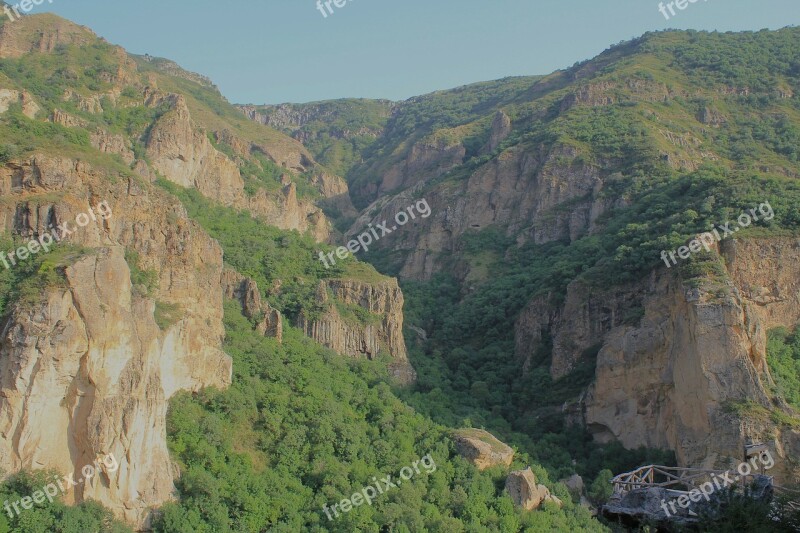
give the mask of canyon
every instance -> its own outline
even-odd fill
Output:
[[[283,343],[286,330],[295,328],[311,341],[351,360],[387,361],[393,387],[411,391],[421,376],[415,362],[454,378],[437,390],[469,394],[485,412],[503,413],[504,429],[523,433],[547,414],[589,435],[596,444],[672,451],[679,466],[727,469],[741,461],[745,444],[765,443],[778,461],[772,473],[781,484],[800,480],[800,428],[795,409],[777,391],[768,353],[769,331],[800,324],[800,243],[793,185],[800,167],[784,142],[759,140],[744,149],[728,140],[751,127],[735,117],[748,115],[782,133],[797,126],[797,76],[789,65],[758,84],[704,74],[705,48],[736,49],[738,37],[685,34],[649,35],[611,48],[594,59],[551,74],[486,82],[398,102],[354,100],[272,106],[232,106],[209,80],[166,60],[130,54],[82,27],[52,15],[36,15],[0,28],[0,118],[3,122],[0,174],[0,233],[9,240],[29,239],[105,200],[114,216],[81,229],[39,263],[10,272],[0,342],[0,467],[6,474],[43,468],[75,473],[101,455],[114,454],[121,467],[67,493],[67,503],[96,500],[137,529],[151,528],[154,510],[177,498],[176,483],[182,473],[167,445],[169,400],[184,394],[232,387],[235,360],[224,351],[226,302],[234,301],[257,335]],[[192,213],[212,205],[281,231],[275,249],[288,249],[302,238],[325,250],[400,212],[424,196],[432,215],[397,229],[364,258],[321,274],[312,250],[293,262],[303,267],[286,275],[266,257],[257,269],[236,268],[248,251],[226,249],[215,233],[236,234],[228,228],[204,226]],[[731,238],[683,269],[664,269],[657,252],[684,241],[760,193],[744,186],[751,177],[776,204],[777,220]],[[559,388],[572,381],[577,389],[537,406],[526,401],[534,377]],[[55,58],[63,62],[63,81],[25,85]],[[784,37],[796,43],[800,32],[791,28],[763,36],[760,51]],[[506,405],[491,402],[497,383],[510,389]],[[481,354],[461,362],[455,346]],[[699,48],[677,53],[671,39]],[[519,470],[534,488],[539,475]],[[436,291],[455,286],[450,299]],[[442,356],[441,368],[425,359]]]

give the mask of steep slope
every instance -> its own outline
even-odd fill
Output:
[[[343,177],[354,165],[360,163],[361,153],[381,136],[396,105],[392,102],[383,100],[344,99],[340,100],[302,104],[289,104],[254,106],[248,105],[236,106],[251,120],[270,126],[291,136],[299,141],[312,152],[317,160]]]
[[[798,276],[777,266],[795,253],[792,238],[800,226],[800,151],[800,30],[790,29],[735,34],[692,32],[659,32],[613,47],[594,59],[544,77],[502,80],[428,95],[398,104],[381,137],[363,152],[364,162],[347,173],[352,197],[363,213],[348,232],[349,236],[392,219],[415,199],[425,197],[433,215],[393,231],[366,257],[383,271],[401,276],[423,342],[414,364],[442,373],[462,415],[528,432],[534,439],[555,438],[577,454],[576,444],[563,440],[564,422],[579,425],[600,441],[672,449],[682,465],[726,466],[740,459],[743,444],[764,439],[783,462],[778,476],[792,482],[800,475],[791,459],[796,442],[797,415],[774,390],[765,348],[769,328],[796,328],[799,319],[790,311]],[[736,250],[769,250],[769,256],[695,254],[679,268],[667,269],[659,255],[688,243],[695,236],[766,203],[775,212],[729,240]]]
[[[229,250],[223,262],[223,247],[197,221],[193,206],[202,201],[207,214],[217,209],[238,217],[237,237],[256,239],[269,232],[271,241],[254,241],[262,249],[250,256],[244,274],[258,278],[278,320],[282,313],[296,321],[300,312],[318,309],[301,287],[339,276],[377,294],[389,281],[361,263],[327,273],[312,253],[330,235],[330,223],[315,202],[347,195],[346,183],[316,163],[302,145],[280,133],[251,122],[230,106],[207,80],[163,60],[130,56],[81,27],[51,15],[36,15],[0,27],[0,240],[4,254],[0,271],[0,375],[0,467],[6,475],[29,469],[46,469],[81,477],[82,468],[111,453],[120,467],[67,489],[66,502],[99,501],[135,527],[148,527],[155,508],[175,498],[175,469],[167,449],[166,415],[170,399],[180,391],[196,392],[206,387],[227,388],[232,382],[232,362],[222,350],[224,263],[230,265],[243,250]],[[353,357],[392,357],[399,376],[411,376],[402,335],[402,295],[395,285],[383,307],[382,325],[349,323],[338,334],[376,338],[367,350],[342,350]],[[302,243],[285,262],[309,268],[304,273],[276,272],[274,260],[296,240]],[[349,301],[350,309],[365,313],[370,302]],[[278,327],[258,333],[279,336]],[[338,347],[338,335],[328,342]]]
[[[187,220],[184,208],[130,173],[121,173],[112,167],[96,166],[38,150],[31,156],[0,169],[4,202],[0,207],[3,236],[3,250],[15,249],[65,223],[75,232],[50,252],[6,271],[4,277],[15,276],[2,291],[8,299],[0,348],[2,425],[0,443],[3,471],[15,472],[23,468],[47,468],[74,474],[80,480],[82,468],[100,456],[113,453],[120,465],[118,470],[71,489],[69,500],[97,499],[135,525],[148,522],[149,508],[173,498],[172,468],[167,450],[165,420],[168,400],[179,390],[196,390],[206,386],[226,387],[231,381],[231,361],[220,349],[223,333],[219,281],[222,265],[222,249],[197,226]],[[98,219],[82,228],[77,226],[91,214]],[[146,272],[147,285],[137,285],[139,272]]]
[[[346,196],[347,186],[342,180],[317,163],[301,144],[269,128],[256,126],[228,104],[213,85],[202,77],[182,70],[173,63],[150,57],[129,56],[122,49],[106,44],[88,30],[48,14],[0,26],[0,49],[9,80],[5,85],[11,99],[18,92],[21,98],[38,98],[42,116],[68,127],[79,127],[90,131],[92,144],[101,151],[118,154],[128,163],[136,161],[136,170],[149,181],[158,174],[183,186],[199,187],[202,193],[212,199],[251,212],[267,222],[282,228],[309,231],[320,241],[327,240],[330,228],[327,219],[315,204],[318,199]],[[30,86],[27,93],[18,91],[17,84]],[[35,61],[28,61],[26,54],[34,54]]]

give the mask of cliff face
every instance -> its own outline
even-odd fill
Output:
[[[744,444],[765,441],[780,460],[771,474],[782,480],[795,480],[799,474],[792,458],[798,447],[800,433],[755,413],[751,416],[731,408],[745,403],[765,409],[777,409],[768,390],[772,382],[766,362],[766,331],[779,325],[792,328],[800,322],[800,274],[794,266],[800,258],[800,241],[788,238],[725,240],[721,252],[727,264],[727,275],[721,279],[701,278],[699,287],[681,282],[674,272],[656,271],[646,280],[630,286],[591,294],[574,284],[560,309],[544,297],[533,300],[517,322],[517,352],[524,364],[536,350],[545,331],[553,337],[552,375],[557,378],[567,375],[581,359],[588,346],[599,341],[594,383],[580,403],[586,428],[601,442],[617,440],[630,449],[642,446],[674,450],[680,465],[713,468],[731,467],[742,460]]]
[[[425,197],[431,206],[432,216],[400,228],[387,245],[393,251],[402,252],[403,260],[399,276],[409,279],[428,279],[442,268],[450,253],[456,251],[463,235],[490,226],[503,227],[521,243],[529,241],[541,244],[561,239],[574,240],[592,231],[596,220],[612,202],[601,196],[603,185],[600,168],[586,163],[579,152],[570,146],[558,145],[551,149],[531,150],[521,147],[510,148],[488,163],[480,167],[465,179],[445,186],[426,187]],[[365,214],[353,224],[350,233],[360,233],[368,224],[391,219],[410,205],[430,178],[437,176],[453,166],[463,157],[463,146],[456,156],[451,146],[427,146],[412,150],[407,161],[389,170],[377,190],[410,187],[402,192],[378,200],[365,210]],[[563,204],[570,204],[570,209],[558,209]]]
[[[271,224],[283,229],[296,229],[302,232],[310,231],[318,241],[326,241],[329,235],[329,224],[321,210],[310,201],[298,199],[296,185],[288,182],[284,183],[281,193],[275,196],[260,188],[252,197],[245,194],[244,180],[236,163],[215,148],[207,137],[194,123],[184,97],[176,94],[163,95],[156,91],[148,95],[148,103],[153,106],[165,104],[172,108],[157,120],[150,132],[146,147],[154,169],[161,173],[167,179],[181,186],[195,188],[205,196],[220,203],[240,209],[247,209]],[[245,144],[241,151],[247,157],[253,149],[271,155],[271,150],[258,146],[248,146],[240,139],[229,135],[225,140],[231,145]],[[332,196],[342,194],[341,187],[337,187],[333,178],[320,179],[326,186],[322,188]],[[280,161],[284,166],[291,165],[296,170],[304,170],[299,154],[296,161]]]
[[[406,382],[414,379],[414,371],[409,363],[402,331],[403,321],[403,296],[395,278],[378,283],[368,283],[352,280],[322,280],[317,289],[317,303],[323,311],[319,317],[311,318],[301,314],[298,325],[309,337],[339,353],[355,357],[375,358],[383,351],[393,358],[393,371],[397,377]],[[346,306],[357,307],[367,311],[366,316],[355,315]]]
[[[256,320],[254,329],[263,335],[276,338],[278,342],[282,342],[283,334],[283,318],[280,312],[272,307],[266,302],[262,300],[259,288],[255,281],[242,275],[231,269],[226,269],[222,276],[222,286],[225,297],[239,301],[242,307],[242,312],[247,318]]]
[[[206,386],[226,387],[231,381],[231,360],[219,349],[223,335],[220,280],[222,269],[222,249],[198,227],[187,220],[184,208],[136,178],[110,177],[106,171],[67,159],[39,154],[26,161],[0,169],[0,186],[5,200],[0,206],[0,230],[26,237],[43,234],[49,226],[68,222],[75,231],[66,241],[85,248],[83,253],[61,259],[63,280],[58,285],[47,285],[32,299],[16,306],[4,322],[0,342],[0,466],[5,471],[48,468],[80,477],[80,468],[111,452],[120,464],[119,470],[78,486],[67,496],[74,502],[89,498],[98,500],[132,523],[146,525],[150,508],[172,498],[173,469],[166,446],[165,418],[168,400],[179,390],[195,391]],[[154,271],[156,282],[149,295],[131,285],[131,269],[125,260],[125,247],[138,252],[138,268]],[[76,216],[95,211],[105,201],[112,215],[75,229]],[[172,318],[164,320],[166,308]]]

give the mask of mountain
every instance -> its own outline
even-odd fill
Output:
[[[148,525],[152,508],[170,500],[174,491],[172,460],[167,449],[166,420],[168,402],[178,391],[231,386],[232,362],[222,347],[224,297],[237,298],[258,332],[282,338],[284,326],[322,330],[336,328],[320,341],[353,358],[389,357],[394,375],[413,380],[402,335],[402,295],[394,281],[355,261],[326,270],[314,255],[332,230],[317,201],[348,195],[345,182],[317,163],[301,144],[274,130],[248,121],[204,77],[184,71],[170,61],[131,55],[95,36],[91,31],[49,14],[8,22],[0,27],[0,179],[3,250],[13,250],[41,236],[67,228],[72,233],[58,249],[17,263],[4,256],[6,267],[0,274],[4,328],[1,354],[3,373],[1,410],[4,414],[0,464],[7,473],[34,467],[77,473],[100,454],[113,454],[121,462],[116,472],[70,492],[71,501],[97,500],[134,525]],[[76,224],[104,209],[113,215],[82,230]],[[328,291],[337,284],[345,284],[360,297]]]
[[[0,399],[0,502],[0,531],[495,531],[609,531],[591,512],[610,490],[609,475],[650,463],[728,468],[740,462],[745,443],[764,442],[777,461],[772,473],[782,485],[796,482],[800,418],[798,253],[800,30],[748,33],[661,32],[623,43],[590,60],[553,74],[490,81],[395,102],[353,99],[272,106],[231,106],[209,79],[162,58],[132,55],[82,27],[52,15],[38,15],[0,24]],[[79,481],[29,509],[25,500],[64,474]],[[368,234],[375,235],[370,251],[344,259],[341,246]],[[362,504],[380,478],[380,494]]]
[[[2,470],[0,531],[231,531],[405,528],[527,527],[539,522],[601,532],[602,526],[523,451],[493,470],[482,472],[457,453],[450,428],[418,413],[398,397],[417,377],[408,360],[403,327],[404,296],[396,281],[353,257],[328,266],[318,259],[343,237],[324,212],[354,216],[346,182],[298,141],[269,126],[253,123],[222,97],[212,82],[165,59],[132,55],[82,27],[52,15],[36,15],[0,24],[0,264],[0,377],[0,466]],[[416,465],[415,482],[330,524],[323,510],[371,483]],[[499,490],[510,468],[532,467],[548,502],[537,515],[521,511]],[[38,497],[56,481],[66,484],[54,495]]]
[[[798,274],[794,266],[798,249],[800,153],[800,29],[741,33],[658,32],[614,46],[597,57],[543,77],[513,78],[442,91],[396,103],[381,135],[361,152],[361,161],[345,172],[353,201],[362,213],[347,232],[350,237],[392,218],[421,197],[430,204],[432,215],[397,229],[365,256],[381,271],[399,276],[407,301],[407,322],[427,340],[410,355],[420,377],[414,406],[450,424],[465,416],[488,428],[507,426],[533,439],[528,449],[541,449],[542,438],[569,451],[571,457],[586,455],[585,440],[572,438],[571,429],[583,431],[596,442],[674,451],[679,465],[726,469],[740,462],[745,444],[765,441],[781,463],[771,472],[782,483],[797,483],[798,436],[797,367],[785,350],[798,323]],[[687,259],[663,257],[715,228],[720,235]],[[326,116],[306,116],[304,137],[316,138],[314,126]],[[568,470],[569,456],[559,462]]]

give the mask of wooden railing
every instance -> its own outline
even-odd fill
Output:
[[[623,493],[642,488],[660,487],[668,489],[677,493],[687,493],[693,489],[699,489],[702,484],[711,481],[714,474],[720,478],[725,474],[737,484],[747,485],[756,478],[754,474],[742,476],[733,471],[697,469],[693,468],[669,467],[654,465],[647,465],[633,471],[617,475],[611,480],[615,493]]]

